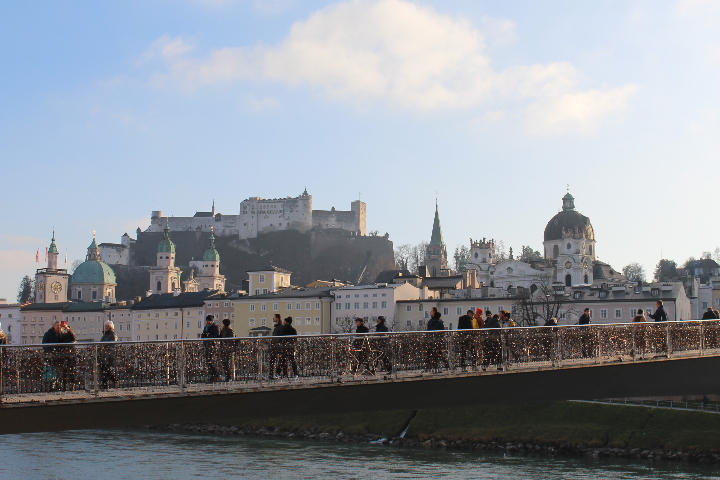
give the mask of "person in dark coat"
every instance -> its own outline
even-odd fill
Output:
[[[580,334],[581,352],[582,357],[589,357],[593,355],[595,350],[594,347],[594,334],[586,329],[583,329]],[[578,325],[583,326],[587,326],[591,324],[591,312],[589,308],[585,308],[583,313],[578,320]]]
[[[75,365],[76,365],[74,348],[69,346],[65,347],[56,345],[54,346],[43,347],[46,357],[46,361],[44,377],[49,381],[49,389],[61,388],[64,392],[69,387],[74,391],[75,375]],[[53,325],[44,335],[42,341],[43,344],[70,344],[76,342],[75,334],[66,322],[56,321]]]
[[[589,308],[585,308],[584,313],[579,317],[578,324],[581,325],[589,325],[591,322],[590,310]]]
[[[373,340],[378,350],[382,351],[382,356],[381,358],[386,371],[390,374],[392,372],[391,353],[388,338],[384,335],[376,336]],[[384,316],[378,316],[375,328],[375,333],[388,333],[389,330],[386,324],[386,320]]]
[[[472,312],[470,309],[466,314],[459,317],[457,325],[457,330],[464,330],[463,332],[459,332],[455,338],[457,341],[457,346],[459,351],[461,371],[466,371],[466,358],[469,353],[472,357],[472,345],[473,339],[472,335],[473,323]]]
[[[656,303],[657,308],[654,314],[649,314],[648,316],[653,319],[657,322],[667,321],[668,319],[667,313],[663,305],[663,301],[659,299]]]
[[[707,320],[716,319],[715,314],[712,308],[708,308],[706,312],[703,313],[702,320]]]
[[[369,349],[369,343],[366,343],[367,337],[354,337],[352,343],[352,350],[355,356],[355,364],[351,366],[351,373],[355,375],[362,373],[365,369],[372,374],[374,374],[374,367],[370,364]],[[364,319],[359,317],[355,319],[356,327],[355,334],[364,334],[369,333],[368,327],[364,325]]]
[[[281,372],[281,363],[283,347],[283,343],[281,339],[275,337],[281,337],[284,325],[280,314],[274,314],[273,319],[274,326],[269,348],[269,378],[272,379],[277,378]]]
[[[360,318],[356,318],[355,320],[356,324],[356,332],[354,333],[369,333],[369,331],[368,327],[364,325],[364,319]]]
[[[492,364],[498,366],[498,370],[502,370],[501,362],[502,356],[502,352],[500,336],[500,332],[491,332],[485,337],[483,345],[482,364],[483,371],[487,370],[487,367]],[[489,316],[485,323],[485,329],[500,329],[501,327],[499,315],[495,314],[496,315]]]
[[[112,381],[113,387],[114,389],[117,385],[117,378],[112,370],[114,363],[114,347],[110,346],[102,346],[98,352],[99,370],[102,388],[107,389],[109,386],[109,381]],[[117,342],[117,336],[114,331],[114,326],[113,322],[108,320],[104,322],[104,332],[99,342]]]
[[[293,318],[289,316],[284,319],[283,323],[282,336],[291,338],[283,339],[283,345],[281,361],[281,365],[284,377],[288,375],[287,365],[290,364],[294,376],[298,377],[298,369],[295,357],[295,345],[297,333],[296,329],[292,325]]]
[[[215,365],[214,356],[217,347],[216,342],[211,341],[203,342],[205,350],[205,358],[210,382],[219,381],[219,376]],[[214,321],[214,315],[206,315],[206,324],[201,334],[201,338],[208,339],[215,339],[220,338],[220,331],[218,326]]]
[[[233,341],[225,340],[220,344],[221,352],[221,361],[223,369],[225,373],[225,381],[228,382],[233,378],[232,370],[235,342]],[[220,338],[234,338],[235,336],[234,330],[230,326],[230,320],[225,318],[222,322],[223,326],[220,332]]]
[[[444,364],[447,369],[450,366],[444,356],[444,336],[439,333],[426,335],[427,346],[426,353],[426,370],[432,370],[438,368],[440,363]],[[428,331],[440,331],[444,330],[444,323],[441,318],[441,313],[433,306],[430,313],[432,318],[428,321],[427,328]]]

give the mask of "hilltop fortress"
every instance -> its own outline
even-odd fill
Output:
[[[350,211],[328,210],[312,210],[312,196],[305,190],[302,194],[295,198],[265,199],[258,197],[251,197],[241,202],[238,215],[224,215],[215,211],[214,201],[211,212],[197,212],[193,217],[163,217],[162,211],[152,211],[151,223],[146,232],[162,232],[167,224],[172,231],[214,232],[216,236],[236,236],[241,239],[256,238],[258,234],[286,230],[297,230],[303,232],[313,229],[338,229],[351,232],[352,235],[366,236],[366,204],[360,200],[352,201]]]

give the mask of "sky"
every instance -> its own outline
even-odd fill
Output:
[[[637,261],[651,274],[660,257],[682,262],[720,246],[720,231],[714,215],[713,186],[720,172],[720,2],[700,0],[575,2],[457,1],[127,0],[122,1],[0,2],[0,297],[15,299],[21,278],[41,266],[54,229],[62,262],[83,259],[95,231],[99,242],[119,242],[123,233],[147,228],[151,210],[182,217],[209,210],[214,199],[218,212],[237,215],[243,198],[297,196],[307,187],[315,208],[347,210],[358,197],[367,204],[367,229],[387,233],[396,246],[430,240],[436,200],[448,253],[471,238],[494,238],[517,251],[526,244],[541,252],[544,226],[561,207],[568,185],[578,210],[592,220],[598,257],[618,269]]]

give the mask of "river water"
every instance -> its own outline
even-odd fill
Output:
[[[131,430],[81,431],[0,436],[0,478],[41,479],[90,479],[105,478],[138,480],[147,479],[239,478],[248,479],[404,479],[427,478],[458,479],[573,479],[693,479],[720,478],[720,467],[680,463],[633,462],[620,460],[491,454],[364,444],[222,435]]]

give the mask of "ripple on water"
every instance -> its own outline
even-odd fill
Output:
[[[92,479],[104,477],[135,480],[168,478],[181,479],[203,478],[286,479],[413,479],[420,478],[461,479],[561,480],[606,479],[650,479],[687,480],[719,478],[720,468],[716,467],[679,463],[630,462],[623,460],[530,456],[510,456],[350,443],[341,443],[238,436],[134,430],[111,430],[12,435],[0,437],[0,478],[47,479]]]

